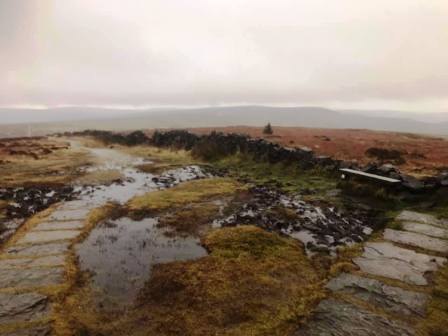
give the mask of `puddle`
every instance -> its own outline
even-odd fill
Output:
[[[122,218],[117,220],[105,222],[97,226],[82,243],[76,245],[75,249],[78,256],[81,270],[88,271],[92,274],[92,286],[95,292],[94,298],[99,306],[105,309],[112,309],[121,308],[132,303],[139,291],[150,276],[152,266],[159,263],[193,259],[206,255],[206,250],[200,246],[200,240],[192,237],[168,237],[166,229],[157,227],[158,218],[148,218],[141,221],[134,221],[128,218]],[[65,204],[68,208],[61,211],[62,213],[73,212],[71,203],[90,209],[101,206],[110,201],[117,202],[123,204],[133,197],[149,192],[169,188],[182,182],[212,176],[203,172],[200,167],[195,165],[169,170],[158,176],[140,171],[135,166],[152,161],[131,156],[113,149],[101,148],[88,148],[97,163],[93,166],[85,167],[84,171],[88,172],[112,170],[120,170],[124,178],[120,182],[107,185],[87,187],[78,187],[81,199]]]
[[[97,294],[95,298],[100,306],[109,308],[131,304],[140,290],[151,275],[151,267],[156,264],[182,260],[194,259],[207,255],[206,251],[199,243],[199,239],[188,237],[168,237],[164,234],[168,231],[163,228],[157,228],[157,218],[148,218],[141,221],[134,221],[128,218],[121,219],[104,223],[96,227],[91,233],[87,239],[76,247],[81,269],[92,273],[92,283]]]

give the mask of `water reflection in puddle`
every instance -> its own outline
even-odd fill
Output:
[[[106,308],[114,307],[118,302],[120,306],[131,303],[150,276],[151,267],[156,264],[182,260],[194,259],[206,255],[205,249],[199,245],[199,239],[191,237],[165,237],[166,230],[157,226],[157,218],[148,218],[141,221],[134,221],[128,218],[121,219],[104,223],[94,229],[86,240],[75,247],[79,257],[81,269],[92,272],[92,279],[94,287],[98,292],[96,298],[100,304]]]
[[[118,220],[105,222],[97,226],[84,241],[75,247],[79,260],[81,270],[92,272],[92,283],[97,303],[107,309],[132,303],[139,291],[150,276],[151,268],[154,264],[193,259],[206,255],[205,249],[200,246],[198,239],[191,237],[166,237],[166,229],[157,228],[157,219],[149,218],[139,221],[134,221],[128,218],[122,218]],[[110,201],[117,202],[123,204],[133,197],[147,192],[170,188],[182,182],[212,176],[203,172],[199,166],[192,165],[167,171],[158,177],[135,169],[139,164],[152,162],[144,159],[133,157],[113,149],[101,148],[89,148],[90,153],[98,161],[96,165],[84,168],[85,172],[116,170],[121,171],[123,176],[122,181],[108,185],[85,187],[79,187],[80,200],[74,202],[75,208],[90,209],[101,206]],[[68,208],[62,211],[70,211],[71,204],[67,204]]]

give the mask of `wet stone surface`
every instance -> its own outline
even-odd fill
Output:
[[[381,316],[368,311],[349,303],[333,299],[327,299],[320,302],[315,311],[315,314],[312,320],[294,334],[294,336],[398,336],[408,336],[415,335],[414,330],[409,326],[403,323],[387,319]]]
[[[407,210],[403,210],[396,218],[396,220],[400,221],[417,222],[432,225],[444,227],[448,228],[448,220],[441,220],[431,215]]]
[[[0,269],[5,269],[19,267],[29,267],[52,266],[60,266],[64,265],[65,261],[65,255],[56,255],[54,256],[47,256],[35,258],[26,258],[4,259],[0,259]]]
[[[34,229],[33,227],[33,231],[39,231],[58,230],[74,230],[81,229],[85,226],[83,221],[64,221],[62,222],[46,222],[38,224]]]
[[[17,230],[25,221],[24,219],[11,219],[13,220],[8,220],[1,223],[0,224],[0,243],[3,242],[7,241]]]
[[[65,221],[72,220],[70,221],[76,220],[81,221],[85,219],[90,210],[89,208],[82,208],[80,209],[59,209],[55,211],[48,217],[48,221]]]
[[[33,231],[29,232],[22,238],[16,244],[22,244],[41,243],[62,240],[67,240],[72,239],[78,236],[80,232],[79,230],[62,230],[58,231]]]
[[[122,218],[117,220],[105,222],[96,227],[82,243],[77,245],[76,249],[79,259],[81,270],[91,272],[93,285],[97,292],[96,298],[99,304],[105,308],[112,308],[118,304],[123,305],[131,303],[150,276],[151,267],[155,264],[183,260],[195,259],[206,255],[205,249],[200,246],[199,239],[191,237],[167,237],[165,229],[157,227],[157,218],[148,218],[141,221],[134,221],[128,218]]]
[[[135,196],[143,194],[147,192],[169,188],[174,186],[182,182],[203,178],[212,177],[213,175],[204,171],[201,167],[194,165],[169,170],[158,176],[151,174],[142,172],[135,168],[131,167],[127,167],[122,169],[124,177],[122,181],[106,186],[89,187],[81,189],[81,197],[84,202],[88,202],[91,207],[99,206],[109,201],[123,203]]]
[[[45,317],[49,310],[47,297],[43,295],[35,293],[13,294],[4,294],[0,293],[0,323],[4,324],[5,323],[26,322],[39,320]]]
[[[10,269],[2,270],[0,274],[0,288],[11,288],[42,287],[46,286],[55,285],[62,283],[64,273],[64,269],[61,267],[54,267],[48,268],[38,268],[16,269]]]
[[[428,299],[426,294],[414,292],[387,285],[377,280],[366,278],[351,274],[344,273],[329,282],[326,287],[334,292],[340,292],[351,295],[387,311],[399,315],[414,315],[424,316],[425,312],[425,307]]]
[[[385,229],[384,234],[384,239],[398,243],[417,247],[432,251],[443,253],[448,253],[448,241],[413,232],[407,232],[389,229]]]
[[[33,245],[17,245],[7,248],[5,255],[9,256],[20,257],[24,257],[28,256],[32,257],[37,255],[41,255],[59,254],[67,252],[70,242],[58,242],[56,243],[52,243]]]
[[[402,248],[387,242],[381,243],[367,243],[364,248],[363,256],[353,259],[353,262],[360,267],[361,271],[371,274],[390,278],[400,280],[407,283],[415,285],[427,285],[428,281],[425,277],[425,273],[434,271],[447,260],[444,258],[430,256],[416,252],[412,250]]]
[[[446,239],[448,239],[448,230],[438,227],[431,225],[421,223],[413,222],[406,222],[402,223],[403,230],[413,232],[420,233],[429,236],[437,238]]]
[[[282,232],[302,241],[306,246],[308,251],[332,252],[339,246],[351,244],[364,241],[372,232],[376,222],[366,212],[359,209],[345,214],[326,204],[315,205],[305,202],[299,198],[289,196],[279,191],[263,187],[255,187],[250,189],[251,200],[244,204],[233,214],[226,218],[215,222],[213,226],[230,226],[246,224],[254,224],[266,229]],[[280,206],[292,212],[293,216],[280,217],[275,211]]]

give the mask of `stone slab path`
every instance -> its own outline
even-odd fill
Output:
[[[294,336],[392,336],[398,335],[411,336],[416,335],[415,323],[426,316],[426,308],[429,298],[423,289],[431,285],[428,275],[447,263],[448,247],[448,222],[429,215],[410,211],[402,211],[395,220],[400,223],[402,230],[385,229],[382,241],[365,243],[362,255],[352,260],[361,270],[355,274],[343,273],[329,281],[326,286],[330,293],[329,297],[319,303],[312,318],[306,325],[296,332]]]
[[[81,233],[84,226],[84,221],[91,207],[84,202],[74,201],[65,203],[59,207],[42,222],[32,228],[12,246],[8,246],[0,255],[0,335],[15,336],[47,336],[52,334],[51,322],[52,298],[44,293],[51,287],[63,285],[66,280],[65,268],[66,260],[71,242]]]

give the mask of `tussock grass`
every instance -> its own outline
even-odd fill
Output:
[[[4,200],[0,200],[0,220],[1,220],[6,217],[6,209],[8,205],[8,202]]]
[[[170,235],[199,235],[200,231],[207,225],[211,223],[219,214],[219,207],[215,202],[203,201],[202,202],[189,204],[184,207],[160,217],[158,225],[160,227],[165,227],[171,229]]]
[[[81,177],[76,180],[76,184],[81,185],[107,185],[122,178],[123,178],[123,173],[118,170],[100,170],[98,171],[90,172]]]
[[[431,293],[431,298],[427,308],[427,318],[418,325],[419,334],[433,336],[448,336],[448,265],[446,265],[437,272],[434,279],[435,285]]]
[[[80,175],[78,168],[89,163],[89,158],[87,152],[81,149],[75,148],[60,149],[37,160],[29,157],[22,158],[0,165],[0,185],[11,187],[18,187],[30,185],[64,185],[69,183]]]
[[[89,292],[84,288],[70,297],[65,302],[65,308],[69,309],[71,318],[66,324],[73,335],[85,334],[94,335],[189,335],[193,336],[206,335],[236,335],[240,336],[271,335],[287,335],[309,316],[314,306],[324,297],[323,284],[306,256],[300,243],[290,238],[285,238],[253,226],[219,229],[209,232],[203,240],[203,244],[210,251],[210,255],[196,260],[155,265],[150,279],[141,293],[135,307],[123,314],[119,313],[102,314],[91,305],[88,298]]]
[[[161,148],[156,147],[147,145],[139,145],[137,146],[114,146],[115,149],[123,151],[128,154],[136,156],[150,159],[156,163],[161,163],[173,165],[180,165],[184,166],[190,164],[198,163],[199,161],[195,159],[191,156],[190,152],[185,150],[180,150]]]
[[[173,188],[154,192],[150,192],[144,195],[135,197],[128,202],[126,206],[131,215],[136,215],[149,212],[161,211],[182,206],[191,203],[217,196],[230,195],[245,187],[232,179],[228,178],[211,178],[209,179],[195,180],[183,183]]]

